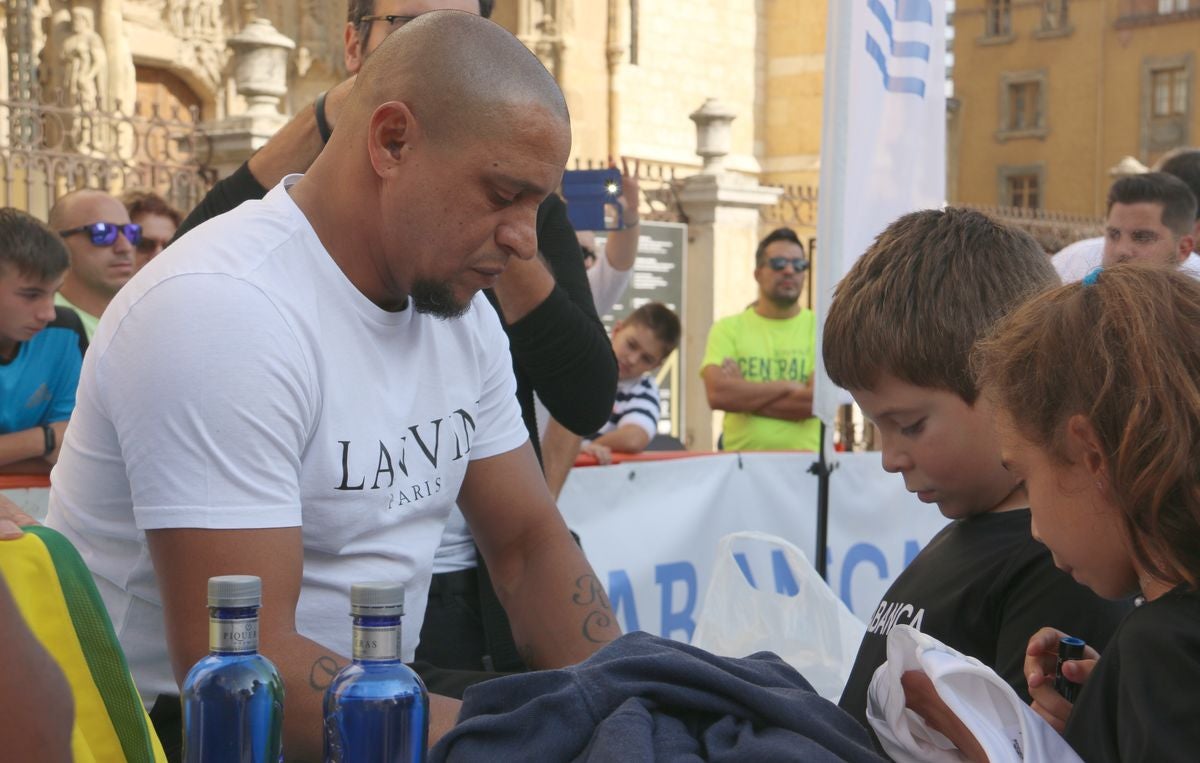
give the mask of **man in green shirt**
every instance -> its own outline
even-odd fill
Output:
[[[117,199],[104,191],[81,188],[57,199],[49,214],[49,225],[63,237],[70,254],[70,267],[55,300],[56,305],[72,308],[79,314],[90,342],[101,315],[113,297],[132,275],[134,267],[134,250],[141,238],[141,227],[131,223],[127,208]]]
[[[730,450],[818,450],[821,425],[812,415],[812,381],[816,344],[816,321],[813,311],[799,307],[799,297],[809,262],[798,236],[789,228],[780,228],[767,235],[757,247],[755,277],[760,289],[757,301],[744,311],[716,322],[710,332],[701,371],[709,404],[715,410],[724,410],[723,448]]]

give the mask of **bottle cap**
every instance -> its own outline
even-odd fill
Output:
[[[208,606],[233,608],[244,607],[257,607],[261,605],[261,580],[258,576],[244,575],[212,576],[208,581]]]
[[[1082,659],[1084,655],[1085,642],[1081,639],[1075,637],[1065,636],[1060,639],[1059,652],[1059,660],[1075,660]]]
[[[402,584],[387,582],[354,583],[351,588],[351,615],[382,616],[393,616],[404,615],[404,588]]]

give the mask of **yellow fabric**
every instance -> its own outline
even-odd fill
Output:
[[[727,357],[736,360],[743,377],[747,382],[790,381],[805,384],[811,378],[816,360],[816,322],[814,312],[806,309],[789,319],[769,319],[758,315],[752,306],[741,313],[718,320],[711,328],[700,370],[711,365],[720,366]],[[820,421],[814,417],[797,422],[748,413],[726,412],[723,426],[723,447],[727,450],[796,450],[817,451],[820,446]]]
[[[77,637],[50,553],[39,538],[27,533],[20,540],[0,541],[0,571],[30,629],[62,669],[71,687],[74,699],[75,717],[72,733],[72,748],[75,763],[124,761],[124,751],[106,710],[104,701],[92,679],[90,670]],[[156,737],[151,734],[156,760],[165,762],[166,758]]]

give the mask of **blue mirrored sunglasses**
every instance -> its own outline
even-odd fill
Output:
[[[122,233],[130,244],[136,246],[141,239],[142,229],[140,225],[131,223],[125,224],[120,224],[105,222],[97,222],[58,232],[64,237],[80,233],[87,233],[92,244],[96,246],[112,246],[116,241],[118,233]]]
[[[790,263],[794,271],[798,273],[807,270],[809,266],[809,261],[802,257],[786,257],[778,256],[769,258],[767,261],[772,270],[777,271],[781,271]]]

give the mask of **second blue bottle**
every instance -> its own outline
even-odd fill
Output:
[[[329,763],[407,763],[425,760],[428,731],[428,694],[420,678],[401,661],[401,620],[403,613],[404,589],[402,585],[387,583],[361,583],[351,587],[351,612],[353,619],[353,662],[336,675],[324,698],[325,734],[325,760]]]

